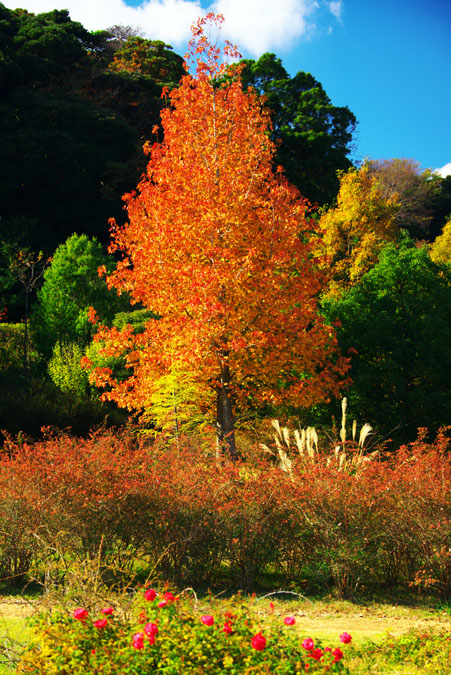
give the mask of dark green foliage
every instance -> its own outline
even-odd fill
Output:
[[[20,324],[0,323],[0,372],[2,373],[10,369],[20,370],[22,365],[24,333],[25,328],[24,324]]]
[[[108,235],[108,219],[113,216],[119,224],[123,218],[121,196],[136,184],[144,167],[142,144],[150,138],[152,127],[159,122],[159,114],[163,103],[161,99],[162,81],[154,78],[155,73],[112,72],[108,67],[115,55],[108,32],[89,33],[64,10],[35,15],[23,10],[9,10],[0,3],[0,126],[2,130],[0,149],[0,200],[1,204],[0,239],[50,254],[75,228],[106,242]],[[180,79],[180,58],[163,43],[156,43],[155,59],[160,75],[167,65],[165,84],[172,86]]]
[[[29,370],[25,376],[22,365],[23,355],[24,324],[0,324],[0,388],[2,392],[0,399],[0,430],[15,435],[20,433],[35,438],[39,438],[42,426],[52,426],[62,429],[70,427],[75,434],[87,435],[92,427],[106,423],[110,425],[119,425],[125,423],[126,415],[115,406],[102,403],[95,397],[90,397],[89,390],[85,396],[80,396],[80,392],[73,388],[64,392],[53,383],[45,374],[45,364],[40,362],[33,343],[30,347]],[[0,434],[0,446],[3,439]]]
[[[108,218],[119,211],[120,200],[114,189],[121,191],[125,186],[122,174],[136,142],[136,134],[123,121],[97,108],[88,101],[59,92],[31,91],[23,86],[11,94],[0,105],[0,117],[3,133],[3,141],[0,152],[0,198],[2,205],[1,233],[4,238],[16,235],[21,244],[37,249],[44,248],[49,253],[81,223],[86,232],[105,238]],[[26,220],[26,228],[19,228]]]
[[[430,238],[434,239],[441,234],[443,228],[447,221],[451,219],[451,175],[449,175],[444,178],[434,178],[434,188],[431,206],[432,214],[432,219],[430,225]]]
[[[26,82],[43,83],[54,77],[65,77],[74,66],[79,67],[86,54],[86,50],[95,44],[90,34],[80,23],[71,21],[67,10],[55,10],[51,12],[35,15],[23,10],[8,10],[4,5],[0,4],[0,75],[0,92],[4,94]]]
[[[356,122],[356,118],[348,108],[334,106],[321,85],[311,74],[300,71],[292,78],[288,75],[280,59],[273,54],[265,53],[258,61],[245,60],[246,65],[242,77],[244,87],[252,86],[261,94],[265,95],[268,107],[272,110],[273,130],[273,138],[280,143],[275,162],[283,166],[288,180],[299,188],[302,194],[312,202],[320,205],[332,203],[338,192],[339,183],[336,171],[350,169],[351,163],[348,158]]]
[[[60,429],[69,429],[76,435],[87,436],[93,428],[103,425],[118,426],[125,424],[128,416],[116,407],[88,396],[80,397],[77,392],[64,392],[38,370],[26,379],[21,372],[10,370],[0,374],[0,385],[2,389],[0,400],[0,430],[13,435],[21,434],[36,439],[40,437],[42,428],[48,426]],[[0,445],[3,439],[0,434]]]
[[[354,384],[348,393],[352,414],[372,424],[380,432],[386,433],[399,426],[395,436],[404,440],[414,438],[417,427],[427,427],[432,430],[451,420],[451,279],[449,267],[436,265],[430,258],[426,247],[418,248],[408,238],[404,238],[398,247],[389,244],[382,252],[379,263],[363,277],[362,281],[336,301],[328,301],[324,309],[331,320],[338,317],[341,323],[338,333],[339,344],[344,353],[352,353],[352,368],[350,374]]]
[[[172,51],[172,47],[159,40],[148,40],[138,36],[130,36],[117,50],[114,55],[114,60],[109,66],[114,70],[146,75],[155,82],[163,86],[169,85],[180,80],[185,74],[182,57]]]

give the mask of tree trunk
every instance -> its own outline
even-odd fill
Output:
[[[230,372],[228,366],[224,366],[221,373],[221,383],[217,390],[217,440],[218,454],[222,454],[223,452],[227,452],[233,461],[237,461],[237,454],[235,440],[235,432],[233,410],[232,400],[230,388]]]
[[[25,307],[24,330],[23,355],[23,367],[24,373],[26,376],[28,369],[28,332],[29,298],[29,292],[27,288],[25,291]]]

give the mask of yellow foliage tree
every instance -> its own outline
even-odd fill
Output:
[[[430,256],[433,261],[437,263],[451,263],[451,217],[443,228],[441,235],[437,237],[431,246],[430,252]]]
[[[357,283],[360,279],[377,261],[380,252],[385,243],[395,240],[398,232],[395,221],[397,211],[399,207],[396,193],[390,197],[386,197],[376,178],[370,175],[367,166],[358,169],[353,169],[341,174],[339,191],[336,206],[324,212],[319,222],[322,233],[322,240],[318,247],[318,252],[327,254],[326,262],[321,263],[330,266],[332,274],[327,291],[327,295],[338,295],[347,288]]]

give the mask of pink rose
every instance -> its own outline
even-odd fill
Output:
[[[264,650],[266,646],[266,640],[262,633],[260,633],[262,632],[258,633],[252,638],[251,643],[252,646],[255,650],[260,651]]]
[[[287,616],[284,620],[284,623],[288,626],[294,625],[295,623],[295,617],[291,616]]]
[[[204,625],[208,626],[212,626],[214,623],[214,617],[210,615],[204,615],[202,616],[201,617],[201,621]]]
[[[106,618],[105,618],[95,621],[93,624],[94,627],[100,629],[106,627],[108,622]]]
[[[101,613],[104,615],[109,616],[113,614],[114,612],[114,608],[112,607],[108,607],[103,609],[102,608]]]
[[[345,644],[351,643],[352,638],[350,634],[346,632],[343,632],[340,636],[340,641]]]
[[[134,634],[132,639],[133,647],[136,649],[142,649],[144,646],[144,634],[142,633],[137,633],[135,634]]]
[[[147,589],[144,594],[145,599],[148,601],[152,601],[156,598],[157,594],[155,590],[153,589]]]
[[[89,613],[86,609],[82,608],[78,608],[74,609],[73,614],[74,618],[82,622],[85,622],[87,618]]]
[[[332,653],[334,656],[334,662],[336,662],[340,661],[343,657],[343,653],[340,648],[337,648],[333,650]]]
[[[157,604],[158,608],[162,608],[168,605],[168,601],[165,599],[161,601]]]
[[[314,647],[314,641],[310,638],[305,638],[302,643],[302,646],[308,651],[312,650]]]
[[[158,628],[156,624],[154,623],[147,623],[144,627],[144,632],[145,632],[147,636],[155,636],[158,632]]]

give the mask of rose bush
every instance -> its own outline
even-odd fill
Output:
[[[293,629],[287,630],[282,620],[273,616],[265,620],[252,602],[236,597],[228,601],[226,608],[213,600],[210,605],[211,614],[201,614],[193,600],[183,596],[175,596],[173,601],[161,606],[158,594],[152,601],[146,600],[145,592],[139,590],[130,609],[107,614],[79,606],[72,614],[61,609],[42,614],[34,620],[32,641],[24,653],[17,671],[24,675],[58,675],[106,674],[144,675],[160,671],[170,675],[220,673],[248,674],[308,672],[349,672],[342,661],[343,654],[339,648],[324,647],[310,639],[303,639]]]

